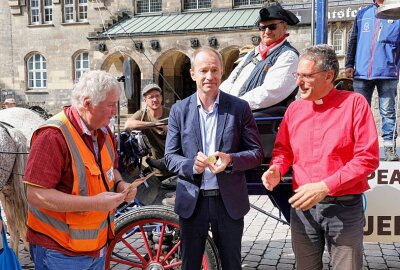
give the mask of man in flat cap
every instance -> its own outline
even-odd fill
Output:
[[[170,110],[162,105],[162,90],[156,83],[152,83],[144,87],[142,91],[145,103],[145,108],[135,112],[131,118],[126,121],[125,128],[131,129],[142,130],[149,140],[149,141],[152,146],[152,156],[156,159],[160,159],[164,157],[165,143],[167,131],[167,125],[162,125],[154,127],[154,123],[166,118],[169,116],[169,112]]]
[[[247,101],[253,111],[270,107],[276,105],[287,106],[289,101],[297,93],[296,80],[292,74],[296,72],[298,61],[298,51],[287,41],[288,33],[287,34],[288,25],[296,25],[299,21],[297,17],[291,12],[282,8],[278,3],[272,3],[269,7],[262,8],[259,13],[260,17],[257,23],[258,28],[260,31],[261,42],[255,49],[248,53],[225,81],[220,85],[220,89],[224,91]]]
[[[15,99],[13,98],[8,98],[4,101],[3,105],[5,109],[8,108],[16,107]]]

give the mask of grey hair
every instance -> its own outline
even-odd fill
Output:
[[[71,102],[73,106],[79,108],[83,106],[83,101],[85,97],[88,97],[94,105],[98,104],[105,100],[107,93],[111,91],[117,91],[121,95],[121,88],[119,83],[116,78],[109,73],[101,70],[94,71],[85,72],[80,79],[75,85],[72,91],[71,98]]]
[[[310,60],[314,62],[319,70],[320,71],[325,71],[334,70],[334,76],[333,81],[337,78],[339,70],[339,65],[338,61],[337,56],[334,50],[331,46],[325,44],[317,45],[303,49],[300,55],[300,58],[305,58]]]
[[[223,58],[221,54],[218,51],[211,47],[205,46],[204,46],[194,51],[194,52],[190,60],[191,62],[191,68],[195,67],[194,66],[195,60],[197,56],[200,52],[210,52],[215,54],[218,58],[221,64],[222,70],[223,68]]]

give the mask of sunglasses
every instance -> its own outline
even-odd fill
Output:
[[[272,31],[276,30],[278,28],[278,24],[283,23],[284,23],[282,20],[281,22],[267,25],[259,25],[258,28],[260,31],[266,31],[264,30],[268,29]]]

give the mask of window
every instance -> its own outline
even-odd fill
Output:
[[[51,23],[52,21],[52,0],[44,0],[44,22],[47,23]]]
[[[40,10],[39,4],[39,0],[32,0],[31,3],[31,23],[34,24],[39,24],[40,22],[40,14],[39,10]]]
[[[64,0],[64,21],[67,22],[73,22],[74,20],[74,0]]]
[[[184,0],[184,9],[187,10],[193,10],[200,9],[211,8],[211,0]]]
[[[336,53],[343,53],[343,31],[339,29],[337,29],[333,34],[332,41],[333,47]]]
[[[63,22],[65,23],[86,22],[88,21],[88,0],[62,0],[63,8]]]
[[[79,0],[78,8],[79,10],[79,15],[78,13],[79,17],[78,16],[79,20],[80,21],[86,21],[87,19],[87,15],[88,5],[87,0]]]
[[[263,4],[264,1],[262,0],[234,0],[234,7],[241,7],[246,6],[259,5]]]
[[[80,53],[75,59],[75,81],[78,81],[84,73],[90,70],[89,67],[89,53],[87,52],[82,52],[84,53]]]
[[[32,25],[41,24],[43,23],[48,24],[52,23],[52,0],[31,0],[30,3],[30,21]]]
[[[29,58],[27,62],[28,80],[28,88],[31,89],[42,88],[46,88],[47,86],[47,79],[46,64],[46,60],[42,55],[38,54],[34,54]]]
[[[136,3],[136,13],[139,14],[148,13],[161,12],[162,8],[162,1],[160,0],[137,0]]]

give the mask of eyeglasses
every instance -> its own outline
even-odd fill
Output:
[[[297,80],[300,79],[309,80],[313,78],[313,75],[324,72],[328,71],[326,70],[321,70],[323,71],[318,71],[313,73],[305,74],[298,73],[296,72],[292,73],[293,77]]]
[[[151,96],[146,96],[145,99],[158,99],[162,96],[160,95],[149,95]]]
[[[260,31],[266,31],[264,30],[268,29],[272,31],[276,30],[278,26],[278,24],[283,23],[284,23],[284,21],[280,21],[282,22],[266,25],[259,25],[258,28]]]

